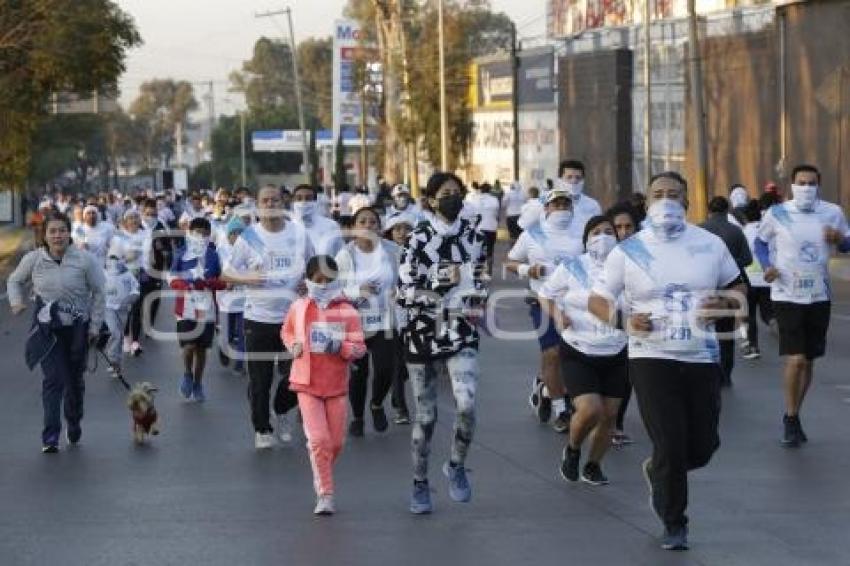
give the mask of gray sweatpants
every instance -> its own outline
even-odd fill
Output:
[[[478,351],[467,347],[450,358],[423,363],[408,363],[407,366],[416,409],[416,416],[412,432],[412,452],[414,479],[421,482],[427,479],[430,444],[437,418],[437,382],[439,373],[447,372],[450,379],[456,408],[452,449],[450,458],[452,463],[463,465],[473,436],[475,425],[475,396],[479,374]]]
[[[107,357],[112,364],[120,367],[122,359],[122,346],[125,326],[129,313],[130,306],[126,306],[119,309],[105,309],[105,321],[110,333],[110,337],[106,347],[106,353]]]

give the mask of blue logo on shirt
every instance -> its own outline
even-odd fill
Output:
[[[799,248],[798,257],[799,261],[803,263],[818,263],[820,255],[819,247],[816,243],[808,241],[804,241]]]
[[[668,312],[690,312],[692,301],[692,294],[686,285],[676,284],[668,284],[664,290],[663,296],[665,309]]]

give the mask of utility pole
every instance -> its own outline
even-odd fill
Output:
[[[448,132],[445,83],[444,31],[443,0],[438,0],[438,32],[439,54],[439,73],[440,103],[440,130],[441,152],[441,170],[446,171],[448,167]]]
[[[368,161],[366,131],[367,124],[366,117],[367,106],[366,99],[367,90],[366,81],[366,76],[368,72],[364,68],[364,80],[361,86],[360,99],[361,104],[360,115],[360,142],[361,184],[366,186],[368,178]]]
[[[688,48],[689,71],[691,104],[695,129],[696,142],[695,146],[696,156],[695,203],[695,217],[698,221],[705,217],[707,209],[707,147],[704,117],[703,85],[701,63],[699,48],[695,0],[688,0],[689,31]]]
[[[246,164],[246,155],[245,132],[245,109],[239,111],[240,121],[240,137],[241,167],[241,177],[242,187],[247,187]]]
[[[303,108],[300,78],[297,61],[297,54],[292,17],[291,9],[287,7],[283,10],[271,11],[256,14],[256,18],[271,17],[284,14],[287,15],[290,39],[290,47],[295,85],[296,100],[299,123],[302,139],[303,168],[308,180],[310,176],[309,146]]]
[[[516,24],[512,21],[511,24],[511,43],[510,47],[512,78],[513,147],[513,181],[519,180],[520,139],[519,138],[519,121],[518,123],[519,114],[518,77],[520,62],[518,57],[517,32]]]
[[[217,185],[215,171],[213,140],[213,135],[215,123],[214,96],[214,81],[210,80],[208,83],[208,101],[209,123],[209,144],[210,160],[211,182],[211,189],[215,192]]]
[[[404,22],[401,12],[401,2],[399,1],[394,3],[395,15],[398,19],[400,39],[403,85],[403,92],[402,99],[405,119],[409,123],[412,118],[412,114],[410,96],[410,87],[409,64],[406,46],[406,33],[404,29]],[[418,176],[418,161],[416,149],[416,139],[405,141],[406,163],[407,161],[407,182],[411,191],[411,195],[415,198],[419,198],[420,194]]]
[[[645,91],[644,128],[644,156],[645,192],[648,192],[649,182],[652,175],[652,144],[651,101],[651,47],[650,40],[651,34],[650,30],[651,16],[651,0],[644,0],[644,53],[643,76]]]

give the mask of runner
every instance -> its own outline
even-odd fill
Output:
[[[274,369],[276,361],[282,378],[277,387],[274,399],[274,409],[279,439],[286,444],[292,440],[292,428],[286,413],[297,405],[297,396],[288,389],[288,379],[292,358],[280,342],[280,326],[296,296],[296,291],[303,281],[305,262],[314,255],[309,237],[300,223],[288,221],[283,211],[279,189],[271,184],[260,189],[257,198],[259,222],[245,229],[234,245],[229,264],[224,268],[224,280],[229,283],[246,286],[246,300],[244,313],[245,343],[249,381],[249,396],[252,422],[255,432],[255,447],[260,450],[272,448],[275,443],[269,412],[270,391],[274,380]]]
[[[293,192],[293,220],[301,224],[308,234],[317,255],[328,255],[335,256],[343,246],[342,233],[338,223],[322,215],[318,205],[317,194],[314,188],[309,185],[303,184],[297,186]]]
[[[665,526],[662,548],[670,550],[688,549],[686,508],[688,497],[687,472],[707,465],[719,445],[720,378],[718,345],[711,320],[742,307],[746,291],[738,267],[721,239],[685,221],[687,183],[678,173],[664,172],[654,176],[649,185],[649,227],[626,240],[611,252],[606,261],[603,276],[589,298],[589,310],[601,320],[607,322],[615,320],[615,298],[625,293],[629,314],[629,376],[635,389],[642,418],[653,445],[653,456],[644,462],[644,471],[650,487],[651,506]]]
[[[422,224],[412,233],[403,252],[399,276],[399,301],[408,311],[409,319],[403,331],[403,340],[407,347],[405,355],[416,404],[416,419],[412,433],[413,472],[414,480],[410,509],[413,514],[431,513],[432,508],[428,479],[428,456],[437,416],[437,369],[445,369],[451,381],[456,410],[451,457],[442,469],[449,479],[449,495],[456,502],[469,502],[472,491],[466,472],[465,463],[475,426],[475,395],[479,376],[478,353],[479,335],[475,325],[476,309],[486,293],[485,256],[483,249],[483,236],[466,220],[460,218],[463,184],[454,174],[439,172],[431,175],[424,192],[435,212],[433,220]]]
[[[527,227],[508,254],[504,267],[522,278],[528,278],[530,293],[527,301],[530,306],[530,315],[537,334],[541,353],[541,368],[539,380],[535,380],[530,401],[540,421],[546,424],[554,411],[555,419],[552,425],[556,432],[565,433],[569,430],[570,407],[560,370],[559,344],[561,340],[553,321],[541,311],[537,295],[546,278],[561,264],[581,254],[583,250],[580,233],[576,238],[571,198],[567,192],[556,189],[547,194],[543,220]]]
[[[780,339],[780,355],[785,358],[784,389],[786,410],[783,420],[782,445],[794,447],[808,441],[798,416],[813,378],[814,360],[825,355],[827,330],[830,322],[831,298],[828,264],[833,246],[842,252],[850,251],[850,229],[842,209],[837,205],[822,200],[819,195],[821,176],[817,167],[805,164],[794,167],[791,177],[792,200],[772,207],[763,216],[755,243],[756,254],[764,271],[764,280],[771,285],[771,295],[778,324]],[[775,250],[775,258],[771,258],[771,250]]]
[[[83,210],[83,221],[77,226],[73,236],[74,244],[81,249],[90,252],[96,257],[101,266],[105,265],[105,261],[115,230],[114,226],[107,221],[100,220],[101,214],[97,207],[93,205],[87,205]]]
[[[150,244],[151,238],[151,233],[143,227],[140,212],[131,209],[124,213],[121,227],[112,242],[121,248],[117,253],[123,261],[127,269],[140,284],[142,267],[145,263],[146,257],[146,250]],[[133,356],[139,356],[143,351],[140,343],[142,323],[141,316],[141,301],[137,300],[132,305],[127,315],[123,319],[126,323],[123,351]]]
[[[372,372],[372,391],[370,410],[375,431],[386,432],[389,423],[382,403],[391,389],[396,370],[397,342],[394,335],[392,302],[398,280],[398,270],[400,250],[394,243],[381,238],[379,213],[371,207],[362,207],[354,213],[352,226],[354,237],[337,255],[336,262],[339,267],[339,277],[346,297],[352,301],[360,314],[363,333],[365,337],[368,354],[354,362],[351,373],[351,385],[349,393],[353,416],[349,429],[349,435],[362,438],[364,432],[364,417],[370,368]]]
[[[571,197],[573,204],[573,208],[576,226],[580,233],[588,219],[602,213],[599,203],[594,199],[585,193],[585,166],[580,160],[566,160],[561,163],[559,169],[559,183],[555,183],[555,187],[565,189]]]
[[[611,436],[621,401],[626,394],[628,378],[626,345],[627,337],[623,331],[600,321],[587,311],[588,299],[593,286],[600,284],[605,260],[617,243],[614,226],[607,216],[595,216],[588,221],[584,230],[583,241],[586,253],[560,265],[541,287],[538,294],[542,310],[553,319],[562,339],[560,347],[562,373],[575,409],[570,422],[569,437],[563,452],[561,475],[567,481],[574,482],[579,480],[596,486],[607,484],[608,480],[602,471],[600,463],[611,442]],[[591,436],[588,458],[579,475],[579,469],[582,443]]]
[[[770,295],[771,287],[764,279],[764,272],[759,261],[755,259],[746,269],[750,285],[748,291],[748,307],[747,344],[741,356],[748,360],[760,358],[757,316],[760,314],[763,322],[771,328],[776,328],[773,306]],[[757,200],[751,200],[744,210],[746,221],[743,231],[751,251],[755,257],[755,240],[757,236],[762,216],[762,212]]]
[[[127,267],[123,255],[126,249],[119,244],[113,243],[106,261],[104,290],[105,294],[105,321],[110,336],[105,348],[106,355],[111,364],[108,369],[110,373],[117,376],[121,370],[123,364],[122,353],[122,340],[126,340],[125,334],[129,313],[139,301],[139,284],[137,278]]]
[[[511,241],[515,243],[518,238],[521,231],[518,222],[523,206],[526,201],[526,196],[521,184],[517,180],[511,183],[502,200],[505,211],[506,220],[506,224]]]
[[[244,316],[245,295],[244,290],[240,285],[227,284],[227,288],[216,293],[216,299],[219,312],[219,358],[222,365],[228,367],[232,358],[234,360],[233,371],[240,375],[244,373],[244,355],[245,347],[244,324]],[[225,237],[216,248],[221,265],[228,265],[234,244],[246,227],[239,217],[233,215],[224,230]],[[220,330],[223,322],[224,330]]]
[[[70,241],[71,223],[67,216],[53,211],[44,218],[44,246],[26,254],[7,281],[7,291],[12,313],[16,315],[25,310],[30,283],[35,297],[32,330],[27,340],[26,353],[27,366],[31,369],[39,363],[44,376],[42,383],[43,428],[42,433],[42,452],[50,454],[58,451],[62,411],[67,423],[66,436],[69,446],[79,443],[82,433],[83,403],[85,387],[83,378],[87,356],[87,345],[99,332],[104,319],[104,275],[102,266],[95,257],[72,246]]]

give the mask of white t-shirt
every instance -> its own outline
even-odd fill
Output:
[[[552,274],[557,266],[579,255],[584,252],[580,234],[577,238],[573,229],[561,230],[550,227],[547,222],[541,221],[529,227],[523,231],[508,254],[508,260],[526,263],[532,266],[538,264],[546,266],[546,270],[543,279],[529,279],[529,286],[532,291],[537,293],[548,275]]]
[[[139,228],[136,232],[132,233],[126,230],[120,230],[117,234],[116,240],[120,242],[122,256],[128,269],[137,275],[140,272],[142,265],[147,265],[146,261],[149,256],[149,252],[151,244],[151,232],[143,228]]]
[[[288,220],[280,232],[269,232],[258,223],[246,228],[234,244],[227,267],[242,273],[253,272],[263,274],[266,284],[262,287],[252,287],[245,290],[246,299],[244,309],[245,319],[266,323],[282,323],[291,304],[296,299],[296,288],[303,279],[307,260],[314,255],[312,245],[302,225]]]
[[[245,290],[241,287],[234,287],[236,288],[225,290],[220,290],[216,292],[216,301],[221,312],[236,313],[240,313],[244,311],[245,299]],[[224,266],[229,263],[233,248],[225,237],[216,248],[220,261],[220,265]]]
[[[563,340],[577,350],[589,356],[612,356],[618,354],[626,347],[628,338],[625,332],[617,329],[601,321],[588,311],[588,300],[593,287],[601,282],[604,272],[604,264],[593,260],[586,253],[558,266],[553,274],[539,290],[539,295],[555,301],[558,307],[569,317],[571,324],[562,334]]]
[[[314,213],[308,223],[298,219],[293,220],[305,229],[314,248],[315,255],[326,255],[335,256],[342,247],[344,243],[341,230],[338,223],[317,213]]]
[[[500,208],[500,202],[496,197],[488,193],[480,193],[471,201],[474,205],[477,212],[481,217],[478,227],[479,231],[494,232],[498,229],[498,225]]]
[[[827,227],[835,229],[846,235],[850,232],[847,221],[841,208],[834,204],[818,200],[812,212],[801,212],[792,200],[772,207],[764,214],[758,230],[758,237],[775,251],[774,267],[779,270],[779,278],[772,283],[771,300],[807,304],[829,301],[831,297],[829,282],[828,264],[831,252],[830,247],[826,242],[824,232]]]
[[[526,196],[520,188],[509,188],[505,193],[502,201],[505,207],[505,213],[508,217],[520,215],[522,208],[526,201]]]
[[[665,241],[657,238],[651,229],[645,229],[620,243],[609,255],[605,263],[602,279],[594,286],[594,292],[614,299],[622,293],[627,313],[650,313],[654,330],[647,337],[631,335],[629,339],[629,357],[663,359],[694,363],[715,363],[719,361],[719,349],[713,325],[703,326],[697,319],[697,311],[703,299],[730,284],[740,276],[740,271],[723,241],[718,237],[699,227],[688,224],[685,231],[675,240]]]
[[[760,222],[748,222],[743,228],[743,232],[746,238],[754,259],[750,265],[745,268],[751,287],[769,287],[770,285],[765,282],[763,269],[760,263],[755,256],[754,242],[759,230]]]
[[[104,264],[115,230],[113,225],[107,221],[100,221],[93,227],[85,223],[78,224],[73,235],[73,240],[80,248],[88,251],[98,258],[100,263]]]
[[[353,273],[347,274],[347,279],[344,283],[346,289],[359,289],[362,285],[370,284],[378,287],[378,293],[367,299],[358,298],[356,305],[361,317],[361,324],[364,331],[371,332],[390,328],[392,324],[392,315],[398,270],[397,266],[398,258],[391,255],[384,244],[379,243],[372,252],[365,252],[355,245],[348,245],[336,258],[340,258],[341,254],[349,254],[353,263]]]
[[[105,281],[104,291],[105,299],[105,309],[118,310],[132,303],[127,301],[131,295],[139,296],[139,284],[135,276],[129,271],[125,271],[119,274],[105,274]]]
[[[584,228],[587,222],[591,217],[602,214],[601,207],[597,201],[586,194],[582,194],[578,199],[573,201],[573,224],[574,228],[583,233]]]

